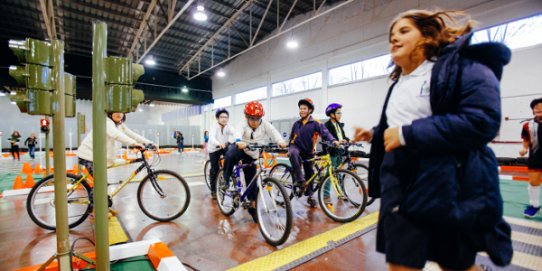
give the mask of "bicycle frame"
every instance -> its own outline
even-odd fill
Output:
[[[130,176],[130,177],[122,181],[117,189],[108,195],[112,198],[116,196],[123,188],[134,180],[135,176],[141,172],[145,167],[150,175],[152,171],[149,164],[143,154],[142,157],[131,160],[124,163],[116,164],[107,167],[107,169],[115,168],[125,166],[136,163],[142,163]],[[85,180],[91,175],[87,172],[78,179],[72,186],[68,188],[68,193],[75,191],[79,186],[80,183]],[[157,192],[161,193],[160,189],[157,189]],[[157,188],[154,183],[152,184]]]
[[[305,160],[302,161],[307,162],[316,162],[315,166],[317,170],[306,182],[305,180],[304,186],[307,187],[313,181],[315,181],[316,177],[322,177],[321,173],[326,170],[328,175],[331,179],[333,185],[332,186],[336,193],[340,195],[344,194],[337,178],[333,173],[334,169],[333,168],[330,153],[324,155]],[[317,185],[321,185],[318,182]]]

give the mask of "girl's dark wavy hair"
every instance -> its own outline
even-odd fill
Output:
[[[119,125],[125,122],[126,120],[126,113],[123,114],[123,120],[122,118],[121,123],[116,123],[112,118],[112,114],[114,113],[108,113],[107,116],[109,118],[117,125]]]
[[[401,19],[409,19],[421,33],[425,40],[416,46],[424,51],[424,57],[431,61],[435,61],[440,55],[442,49],[446,46],[454,42],[459,37],[467,33],[471,32],[476,23],[464,12],[452,10],[448,11],[409,10],[398,15],[392,22],[389,28],[389,32],[388,41],[391,42],[391,31],[395,24]],[[402,72],[401,68],[396,65],[388,78],[393,80],[397,80]],[[390,65],[394,65],[392,62]]]

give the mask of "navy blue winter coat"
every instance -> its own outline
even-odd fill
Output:
[[[394,85],[391,86],[384,105],[379,125],[374,128],[369,171],[369,196],[374,197],[381,197],[381,217],[392,211],[398,211],[407,218],[422,225],[432,225],[436,227],[450,227],[467,230],[472,229],[485,233],[480,236],[481,250],[485,250],[496,264],[502,265],[510,263],[512,251],[510,237],[510,227],[502,218],[502,199],[499,188],[498,165],[494,154],[487,144],[497,135],[501,120],[501,110],[499,81],[501,77],[503,68],[510,60],[511,52],[506,46],[497,43],[469,44],[471,35],[466,35],[446,47],[436,61],[432,71],[430,94],[430,102],[433,115],[426,118],[415,120],[411,125],[403,126],[402,130],[406,144],[385,158],[383,136],[387,123],[385,112]]]

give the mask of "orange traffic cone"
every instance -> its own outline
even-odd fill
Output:
[[[23,189],[24,187],[22,180],[22,177],[19,175],[17,175],[14,181],[13,188],[14,189]]]
[[[38,163],[36,163],[34,170],[34,174],[40,174],[42,170],[40,164]]]
[[[32,174],[28,174],[26,180],[25,184],[24,185],[25,188],[32,188],[34,185],[34,180]]]
[[[29,174],[31,174],[33,170],[30,164],[31,163],[25,162],[23,164],[22,173]]]

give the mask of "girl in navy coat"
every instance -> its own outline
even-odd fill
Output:
[[[395,68],[389,77],[394,81],[388,92],[379,124],[371,130],[357,128],[355,139],[372,141],[369,175],[369,196],[381,198],[380,214],[377,231],[377,250],[385,254],[390,270],[418,270],[424,267],[427,260],[437,262],[443,270],[481,270],[475,263],[477,251],[485,251],[496,265],[505,265],[510,263],[512,251],[509,226],[502,218],[502,200],[499,189],[498,169],[495,155],[486,145],[497,135],[501,119],[499,85],[503,67],[510,59],[510,50],[502,44],[490,43],[470,45],[472,23],[462,12],[411,10],[399,15],[390,25],[389,46]]]

